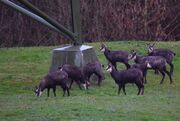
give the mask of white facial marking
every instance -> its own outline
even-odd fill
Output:
[[[105,48],[103,48],[102,47],[101,52],[105,52]]]
[[[128,55],[128,59],[129,61],[132,57],[132,54]]]
[[[109,67],[108,65],[105,69],[107,70]]]
[[[131,59],[134,60],[135,60],[137,56],[136,55]]]
[[[35,91],[35,95],[38,96],[38,87]]]
[[[112,68],[110,67],[111,68],[107,69],[108,70],[106,71],[111,73],[112,72]]]
[[[148,51],[149,51],[150,54],[153,50],[153,48],[151,46]]]

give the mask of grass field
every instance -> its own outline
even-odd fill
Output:
[[[126,86],[127,95],[125,96],[121,91],[121,95],[117,95],[117,87],[110,76],[110,74],[104,71],[106,79],[103,82],[101,87],[96,86],[96,82],[92,82],[92,87],[87,91],[83,90],[79,90],[78,86],[74,84],[70,93],[70,97],[62,97],[62,91],[59,87],[57,91],[57,97],[54,97],[52,91],[49,98],[48,98],[45,90],[41,98],[35,96],[33,91],[35,86],[39,83],[40,79],[47,73],[50,66],[52,49],[56,48],[58,47],[49,47],[7,48],[1,48],[0,51],[0,121],[47,121],[113,121],[180,121],[180,47],[180,42],[158,42],[156,46],[158,47],[169,48],[173,50],[176,54],[174,61],[175,69],[173,77],[174,84],[170,85],[169,80],[166,75],[165,82],[161,85],[159,84],[161,77],[160,75],[154,75],[153,71],[149,71],[147,76],[148,82],[145,86],[145,92],[143,96],[137,96],[137,87],[130,84]],[[129,51],[133,49],[137,50],[141,54],[147,54],[147,42],[139,41],[121,41],[117,42],[110,42],[104,43],[114,50],[125,50]],[[100,43],[85,43],[94,46],[99,60],[104,64],[108,64],[103,54],[99,52]],[[118,67],[119,69],[126,68],[121,63]]]

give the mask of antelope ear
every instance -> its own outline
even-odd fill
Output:
[[[102,42],[101,47],[105,47],[107,46],[103,43]]]
[[[113,67],[112,63],[110,61],[108,65],[108,66]]]
[[[102,65],[100,66],[104,68],[105,67],[104,64],[100,64]]]
[[[111,63],[108,61],[107,64],[108,65]]]
[[[136,54],[136,51],[135,50],[131,50],[131,54]]]
[[[105,69],[106,71],[108,69],[109,65],[110,64],[108,64]]]
[[[155,43],[154,43],[150,46],[154,47],[155,45]]]
[[[137,55],[137,52],[132,53],[135,55]]]
[[[38,89],[37,85],[36,87],[35,85],[35,89]]]
[[[36,88],[32,91],[36,93],[37,87],[36,85],[35,87]]]

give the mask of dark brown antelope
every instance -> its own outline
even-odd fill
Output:
[[[109,73],[110,71],[110,73],[112,77],[115,81],[115,83],[119,86],[118,93],[119,95],[122,87],[123,89],[123,91],[126,96],[125,85],[125,84],[130,83],[135,83],[138,88],[139,92],[138,90],[138,96],[141,93],[142,96],[144,92],[144,87],[143,83],[144,83],[143,79],[143,75],[141,71],[140,70],[135,68],[131,68],[127,70],[117,71],[114,66],[110,63],[109,63],[106,69]]]
[[[55,97],[56,95],[56,87],[57,85],[61,86],[61,89],[62,87],[64,93],[63,94],[64,97],[65,95],[66,90],[69,97],[70,93],[69,95],[69,89],[66,83],[68,79],[68,74],[66,72],[62,71],[58,71],[60,70],[53,72],[52,72],[48,74],[41,80],[39,85],[38,87],[36,86],[35,94],[38,96],[41,96],[42,92],[46,89],[47,89],[47,95],[49,98],[49,92],[52,87],[54,95]]]
[[[103,44],[102,43],[100,50],[102,52],[103,52],[106,58],[115,68],[116,70],[117,68],[117,62],[119,62],[125,64],[125,65],[127,69],[131,67],[130,66],[128,63],[130,54],[129,52],[118,50],[120,51],[112,51],[109,49]]]
[[[149,44],[148,51],[148,55],[151,56],[161,56],[165,58],[167,63],[169,64],[170,68],[170,74],[172,75],[174,70],[174,66],[172,62],[175,55],[176,55],[172,50],[164,48],[160,48],[156,49],[154,47],[155,43],[151,44]]]

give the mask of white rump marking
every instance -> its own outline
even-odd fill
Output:
[[[148,63],[147,62],[147,67],[150,68],[152,68],[152,66]]]

